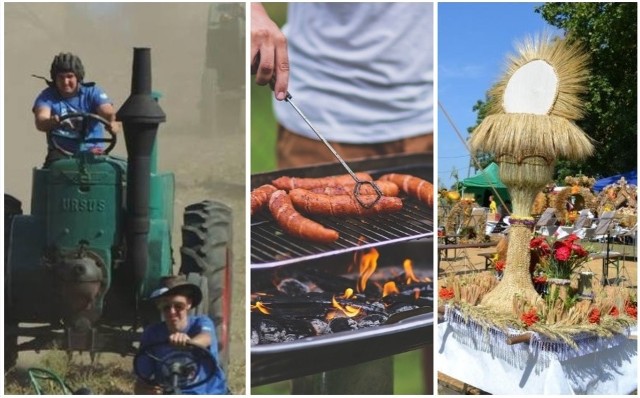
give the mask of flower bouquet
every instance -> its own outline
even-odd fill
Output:
[[[531,262],[546,275],[549,280],[569,280],[574,272],[589,260],[589,251],[575,241],[580,239],[574,234],[571,234],[562,240],[552,238],[549,242],[545,236],[534,237],[530,242]]]

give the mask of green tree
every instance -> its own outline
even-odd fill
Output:
[[[584,120],[579,121],[578,125],[596,141],[596,155],[584,162],[580,163],[562,162],[558,164],[558,178],[563,180],[565,175],[582,173],[599,177],[625,172],[637,167],[637,3],[546,3],[535,10],[550,24],[564,30],[569,40],[580,40],[591,53],[591,76],[588,83],[589,91],[585,100],[587,114]]]
[[[588,92],[584,99],[587,112],[586,118],[577,123],[587,134],[595,140],[596,153],[584,162],[557,161],[555,180],[563,184],[565,176],[580,174],[601,177],[625,172],[637,168],[637,3],[632,3],[547,3],[535,9],[549,24],[563,30],[568,39],[581,41],[591,54],[591,74],[588,84]],[[488,98],[480,100],[472,107],[477,113],[476,125],[467,129],[471,132],[486,117]],[[491,159],[483,154],[480,159]]]

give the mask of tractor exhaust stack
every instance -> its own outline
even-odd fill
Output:
[[[126,200],[127,206],[126,223],[127,265],[132,268],[135,276],[135,288],[138,293],[144,279],[147,267],[148,259],[149,210],[150,188],[150,167],[152,150],[154,145],[159,124],[166,121],[166,115],[152,96],[150,48],[134,48],[134,56],[133,60],[131,94],[116,114],[117,120],[122,122],[128,156],[127,179],[127,195]]]

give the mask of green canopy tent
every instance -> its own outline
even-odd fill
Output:
[[[499,167],[496,163],[492,163],[485,168],[485,169],[474,176],[465,179],[461,181],[463,188],[463,194],[473,193],[477,203],[484,206],[488,206],[489,200],[488,201],[489,195],[493,195],[499,207],[502,199],[502,202],[506,203],[511,200],[507,188],[502,182],[499,177]],[[496,191],[501,200],[495,195]]]

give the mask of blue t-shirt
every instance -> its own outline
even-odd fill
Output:
[[[55,87],[49,87],[41,92],[36,99],[32,110],[42,107],[50,108],[52,114],[61,117],[71,113],[92,113],[97,114],[98,107],[104,104],[111,103],[109,98],[102,88],[92,83],[84,83],[79,85],[79,89],[77,94],[70,98],[63,98],[58,92]],[[52,132],[52,138],[58,146],[67,151],[74,153],[78,151],[86,151],[96,148],[102,148],[106,145],[103,143],[89,143],[80,145],[77,139],[78,135],[69,129],[57,129]],[[89,120],[87,139],[103,137],[103,128],[101,124],[94,120]],[[49,142],[48,144],[51,150],[54,144]]]
[[[200,395],[213,394],[227,394],[227,388],[226,379],[222,368],[220,367],[217,346],[217,340],[214,325],[209,317],[200,315],[201,316],[189,316],[186,331],[182,331],[191,337],[203,332],[208,332],[211,337],[211,344],[209,351],[215,360],[216,364],[215,374],[208,382],[194,388],[182,390],[182,394],[196,394]],[[163,321],[149,326],[145,329],[141,337],[140,346],[143,347],[156,343],[167,342],[170,334],[166,324]],[[146,355],[139,357],[137,365],[138,372],[146,376],[161,374],[161,367],[160,362],[153,360]],[[158,357],[162,358],[174,351],[169,344],[164,344],[155,349],[151,349],[151,354]],[[202,366],[195,380],[192,384],[205,378],[209,371]]]

